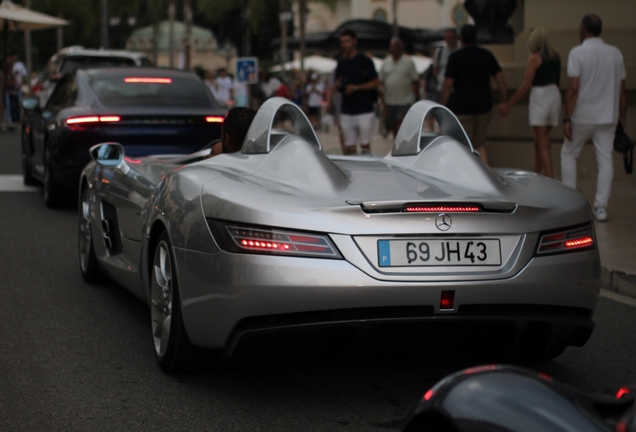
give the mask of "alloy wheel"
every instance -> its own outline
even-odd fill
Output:
[[[83,272],[87,272],[89,264],[92,242],[92,237],[90,219],[90,208],[88,194],[88,189],[85,189],[82,193],[80,205],[79,236],[79,246],[80,264]]]
[[[170,253],[166,242],[162,240],[157,246],[154,259],[150,292],[151,296],[151,309],[152,329],[155,349],[157,354],[160,358],[164,356],[168,347],[172,325],[172,305],[173,297],[172,262]]]

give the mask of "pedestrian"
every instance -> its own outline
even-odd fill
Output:
[[[387,128],[392,131],[395,137],[407,112],[411,106],[419,98],[418,91],[419,83],[415,64],[411,58],[403,55],[404,47],[402,41],[397,38],[393,38],[390,43],[389,51],[391,55],[385,59],[380,70],[379,79],[382,84],[382,90],[380,93],[380,100]]]
[[[15,50],[10,55],[11,72],[13,76],[14,87],[14,91],[12,94],[12,114],[11,112],[12,122],[20,122],[20,118],[22,94],[22,87],[26,82],[28,76],[28,72],[23,62],[19,61],[18,54]]]
[[[293,103],[302,108],[303,98],[301,84],[297,81],[294,81],[291,92],[291,99]]]
[[[235,153],[241,150],[244,141],[251,124],[256,114],[254,110],[244,107],[234,107],[228,111],[221,126],[222,132],[222,138],[212,143],[210,154],[204,157],[205,159],[224,153]]]
[[[553,178],[553,167],[551,155],[549,132],[551,128],[558,125],[561,108],[561,97],[559,87],[560,83],[561,61],[558,53],[553,50],[549,43],[546,30],[539,28],[535,28],[530,32],[528,47],[531,53],[528,59],[522,84],[517,91],[507,103],[503,103],[498,106],[499,113],[503,116],[507,116],[513,106],[530,92],[529,109],[529,124],[533,127],[535,151],[534,172],[539,173],[543,170],[544,175]]]
[[[377,90],[379,82],[376,70],[371,59],[357,50],[357,40],[356,33],[348,28],[340,34],[340,44],[342,55],[336,67],[336,85],[343,94],[342,107],[342,113],[340,117],[340,122],[344,139],[344,154],[356,154],[356,142],[359,141],[362,152],[370,153],[370,144],[373,134],[373,130],[375,123],[374,105],[377,100]]]
[[[462,27],[460,33],[462,48],[451,54],[448,61],[441,97],[441,103],[448,106],[457,116],[474,148],[479,154],[484,163],[488,163],[486,144],[486,132],[490,119],[493,104],[490,83],[491,75],[495,79],[501,102],[507,102],[507,90],[502,70],[492,52],[476,46],[477,38],[476,29],[474,25],[467,24]]]
[[[233,82],[232,77],[228,76],[227,72],[225,68],[218,69],[218,74],[215,80],[216,95],[218,100],[224,104],[228,101],[233,99]]]
[[[7,125],[11,125],[15,120],[15,112],[17,103],[16,86],[15,76],[12,72],[13,69],[12,56],[6,56],[5,63],[6,70],[4,84],[5,97],[4,104],[5,108],[4,113],[4,120]]]
[[[4,88],[6,76],[6,72],[4,68],[5,63],[1,57],[0,58],[0,115],[0,130],[4,130],[5,126],[4,110],[5,106],[5,98],[1,95],[5,94],[4,92]]]
[[[214,71],[210,71],[206,73],[206,78],[204,82],[216,100],[218,100],[217,92],[217,88]]]
[[[433,73],[436,79],[437,85],[437,92],[441,94],[443,84],[448,61],[451,54],[459,49],[457,30],[454,28],[449,28],[444,31],[444,38],[445,44],[438,48],[434,55],[433,68]]]
[[[314,128],[318,126],[320,117],[323,98],[324,97],[325,87],[324,82],[322,81],[317,73],[312,73],[310,76],[309,82],[306,87],[307,103],[307,112],[309,120]]]
[[[278,97],[282,97],[287,99],[291,99],[291,93],[289,89],[284,80],[285,79],[280,79],[276,78],[277,82],[279,83],[274,92],[273,96]]]
[[[339,144],[342,152],[345,153],[344,137],[342,131],[341,125],[342,101],[343,96],[341,91],[336,85],[336,69],[330,75],[328,85],[326,99],[327,110],[328,110],[332,113],[334,125],[336,126],[338,133]],[[340,53],[334,57],[338,61],[341,57],[341,53]]]
[[[243,82],[239,82],[235,77],[233,85],[233,94],[235,103],[235,107],[247,107],[247,84]]]
[[[567,64],[568,88],[565,98],[564,134],[565,138],[561,153],[562,182],[572,188],[576,188],[577,172],[576,161],[585,142],[591,138],[595,147],[598,169],[597,185],[594,203],[594,217],[598,222],[606,221],[608,217],[607,210],[613,176],[613,166],[612,151],[616,127],[619,120],[625,128],[627,110],[625,86],[626,72],[621,52],[615,47],[604,43],[600,36],[602,32],[602,21],[598,15],[590,14],[583,18],[579,30],[581,43],[570,51]]]

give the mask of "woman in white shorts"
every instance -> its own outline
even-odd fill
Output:
[[[551,128],[558,125],[561,108],[561,95],[559,90],[561,63],[559,56],[549,45],[546,30],[539,28],[531,30],[528,46],[531,54],[528,60],[522,85],[508,102],[498,105],[498,111],[502,116],[506,116],[512,107],[530,91],[529,110],[529,123],[534,129],[535,156],[534,171],[538,173],[542,171],[548,177],[554,177],[551,154],[549,133]]]

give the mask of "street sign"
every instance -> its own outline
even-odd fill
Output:
[[[284,22],[291,22],[292,20],[292,15],[291,11],[287,11],[283,12],[280,12],[279,15],[279,19],[281,23]]]
[[[254,84],[258,82],[258,59],[255,57],[243,57],[236,60],[236,74],[235,78],[237,82],[243,83]]]

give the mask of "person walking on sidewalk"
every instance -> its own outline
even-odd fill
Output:
[[[493,102],[491,94],[490,79],[492,75],[495,79],[501,102],[507,102],[507,90],[505,80],[500,66],[491,51],[476,46],[477,38],[477,33],[474,25],[463,25],[460,33],[462,48],[450,55],[445,75],[441,98],[441,103],[448,106],[457,116],[473,146],[479,153],[484,163],[488,163],[486,144],[486,130],[490,120]]]
[[[392,38],[389,49],[391,56],[386,59],[383,63],[379,75],[379,79],[383,86],[383,90],[380,94],[380,99],[383,110],[387,128],[391,130],[395,138],[402,122],[411,105],[415,102],[418,97],[418,90],[419,82],[415,64],[412,59],[403,55],[404,48],[402,42],[397,38]]]
[[[529,124],[533,127],[535,150],[534,172],[539,173],[543,170],[545,176],[553,178],[553,167],[551,154],[549,133],[551,128],[558,125],[561,108],[561,96],[559,88],[561,67],[560,57],[551,47],[548,41],[547,32],[541,28],[536,28],[531,31],[528,46],[530,52],[522,85],[507,103],[503,103],[498,106],[499,113],[503,116],[507,116],[513,106],[530,92],[529,109]]]
[[[445,44],[438,49],[435,54],[433,64],[433,72],[437,80],[437,90],[441,95],[446,69],[450,55],[459,49],[457,30],[454,28],[449,28],[444,31],[444,38]]]
[[[615,131],[619,120],[624,128],[626,120],[626,103],[625,82],[626,72],[621,52],[615,47],[604,43],[600,37],[602,30],[602,21],[598,15],[590,14],[583,18],[579,30],[581,45],[575,47],[570,51],[567,65],[568,81],[568,88],[565,98],[564,134],[565,138],[561,153],[562,180],[565,185],[575,189],[577,178],[577,159],[585,142],[591,138],[595,148],[598,167],[597,185],[594,206],[594,216],[597,221],[607,221],[607,209],[613,177],[613,165],[612,154]]]
[[[343,94],[342,111],[340,122],[345,146],[343,150],[344,154],[356,154],[356,141],[359,139],[362,152],[370,152],[370,144],[373,134],[373,130],[375,123],[374,104],[377,100],[377,90],[379,83],[377,72],[371,59],[357,50],[357,38],[354,31],[347,29],[340,34],[340,44],[342,55],[338,62],[335,75],[336,85]]]

